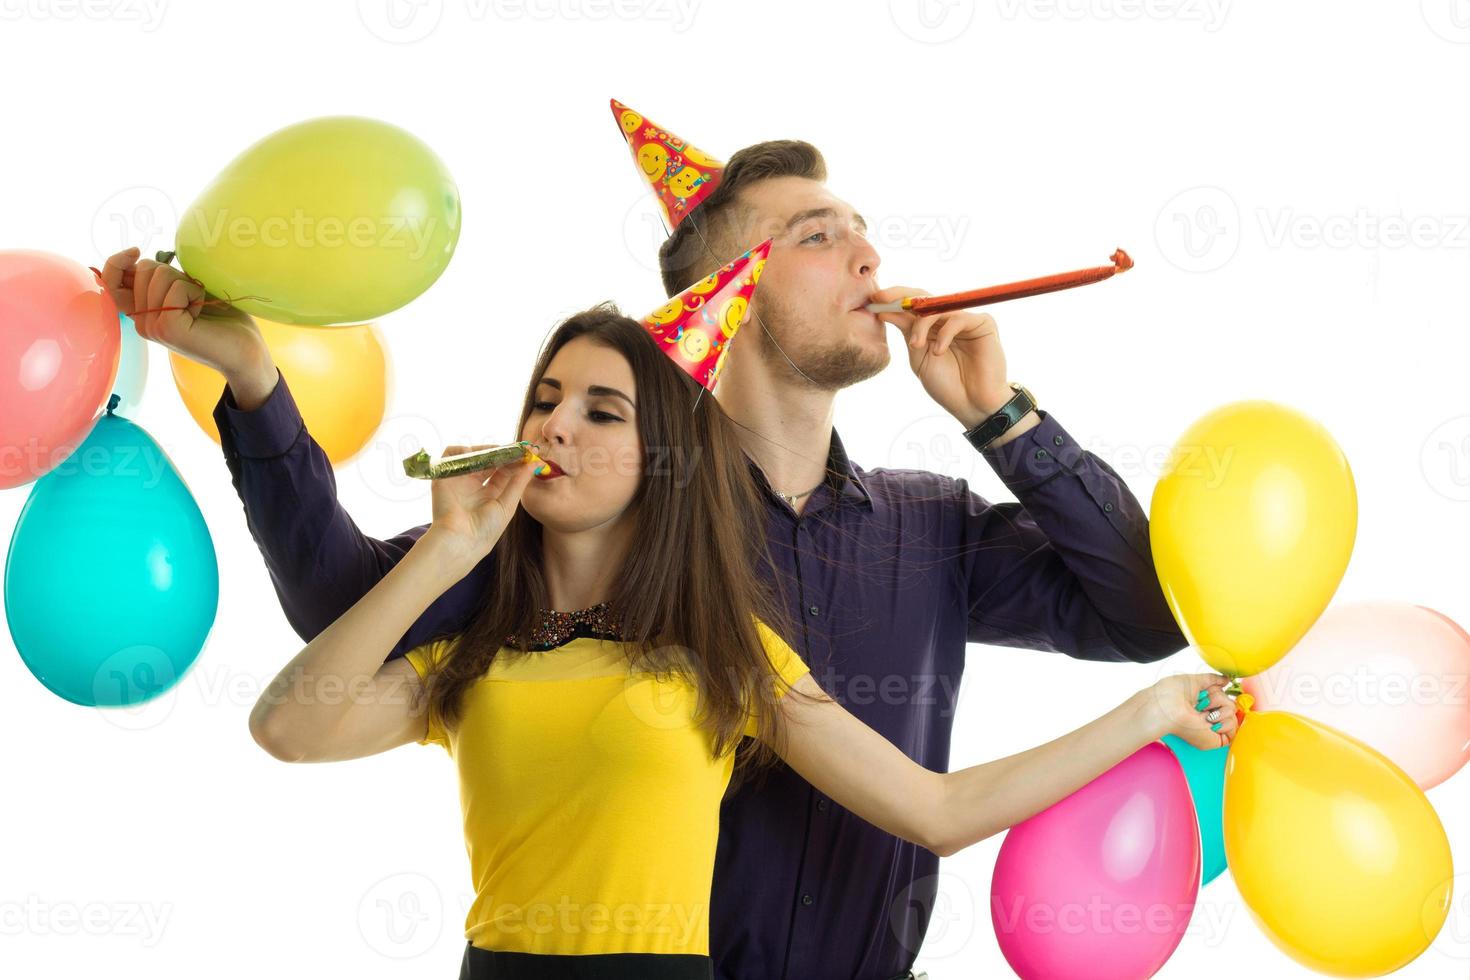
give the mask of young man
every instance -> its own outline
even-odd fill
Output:
[[[865,470],[848,459],[831,421],[836,391],[876,374],[889,362],[885,327],[861,306],[919,292],[902,286],[877,290],[878,259],[853,209],[827,191],[821,155],[807,143],[780,141],[751,146],[732,157],[714,188],[681,218],[660,253],[665,285],[670,296],[767,235],[775,239],[754,307],[720,376],[716,396],[749,435],[743,446],[768,504],[767,532],[779,590],[801,631],[789,639],[826,690],[920,763],[947,771],[953,708],[969,642],[1058,651],[1080,659],[1154,662],[1186,646],[1165,603],[1150,558],[1145,511],[1117,474],[1010,386],[994,320],[976,312],[930,318],[884,315],[909,340],[908,358],[930,396],[953,416],[1019,501],[992,505],[956,480],[920,471]],[[938,858],[843,811],[786,768],[732,791],[723,809],[711,910],[711,949],[720,977],[747,980],[879,980],[909,976],[933,905]],[[249,317],[230,313],[198,318],[177,311],[143,316],[138,333],[219,369],[229,381],[214,414],[231,474],[289,622],[305,640],[324,630],[383,577],[427,526],[382,541],[364,535],[338,502],[331,464],[309,433]],[[197,287],[129,250],[108,260],[105,276],[124,310],[187,305],[201,295]],[[492,565],[488,558],[425,613],[395,646],[392,656],[463,627],[486,589]],[[1011,414],[985,426],[1009,402]]]

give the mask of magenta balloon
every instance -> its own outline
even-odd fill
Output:
[[[32,482],[60,464],[87,437],[109,395],[119,362],[121,337],[115,303],[88,268],[70,260],[39,251],[0,251],[0,490]]]
[[[1066,799],[1010,829],[1001,847],[991,885],[991,915],[1000,946],[1010,965],[1023,980],[1142,980],[1155,974],[1175,951],[1188,926],[1199,891],[1201,864],[1198,830],[1187,780],[1169,748],[1158,742],[1149,744]]]
[[[1460,770],[1470,758],[1470,635],[1450,618],[1427,607],[1393,600],[1365,600],[1331,606],[1289,653],[1268,670],[1242,681],[1242,688],[1255,698],[1254,710],[1286,710],[1324,724],[1368,744],[1404,770],[1422,790],[1436,786]]]

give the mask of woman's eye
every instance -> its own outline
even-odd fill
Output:
[[[533,411],[545,411],[550,410],[555,407],[554,403],[543,401],[534,402],[532,408]]]
[[[607,412],[599,411],[593,411],[590,414],[593,419],[599,422],[615,422],[624,421],[619,417]]]

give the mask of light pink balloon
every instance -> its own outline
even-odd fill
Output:
[[[116,306],[90,270],[74,261],[38,251],[0,251],[0,490],[32,482],[58,465],[86,438],[109,397],[119,361],[121,337]]]
[[[1012,828],[1001,846],[991,886],[991,916],[1000,946],[1010,965],[1023,980],[1143,980],[1154,975],[1175,951],[1188,925],[1199,890],[1201,863],[1198,830],[1188,783],[1176,759],[1164,744],[1149,744],[1066,799]]]
[[[1470,760],[1470,635],[1451,619],[1427,607],[1392,600],[1370,600],[1332,605],[1288,654],[1264,673],[1242,680],[1242,688],[1256,699],[1256,710],[1286,710],[1327,725],[1370,745],[1405,771],[1424,790],[1447,780]]]

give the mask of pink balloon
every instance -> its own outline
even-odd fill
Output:
[[[117,311],[111,298],[89,269],[68,259],[36,251],[0,251],[0,490],[31,482],[57,466],[86,438],[110,394],[119,361],[121,337]]]
[[[1201,860],[1197,824],[1187,780],[1174,756],[1164,744],[1156,742],[1146,746],[1069,797],[1010,829],[1001,847],[991,885],[991,916],[1004,957],[1023,980],[1143,980],[1156,974],[1177,947],[1189,923],[1199,891]]]
[[[1265,672],[1242,681],[1242,688],[1255,698],[1255,710],[1286,710],[1327,725],[1370,745],[1405,771],[1424,790],[1447,780],[1470,760],[1470,635],[1450,618],[1427,607],[1396,601],[1374,599],[1331,606],[1287,655]]]

